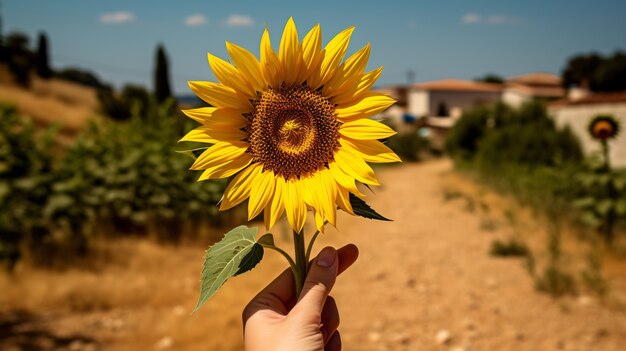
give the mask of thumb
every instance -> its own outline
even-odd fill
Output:
[[[293,310],[300,310],[306,313],[312,313],[316,315],[321,315],[322,310],[326,300],[336,280],[338,269],[338,262],[337,251],[331,247],[325,247],[319,254],[311,265],[307,276],[298,302]]]

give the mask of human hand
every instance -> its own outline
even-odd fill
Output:
[[[296,301],[294,279],[290,268],[280,275],[254,298],[245,308],[243,314],[245,351],[341,351],[341,340],[337,328],[339,324],[339,315],[335,301],[329,294],[335,282],[337,276],[353,264],[358,256],[358,250],[355,245],[349,244],[338,250],[330,247],[325,247],[311,264],[300,298]]]

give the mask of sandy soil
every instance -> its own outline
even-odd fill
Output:
[[[490,216],[498,225],[485,226],[485,215],[468,209],[463,201],[446,201],[443,195],[452,184],[464,182],[450,173],[451,164],[445,160],[381,169],[380,178],[384,186],[368,202],[381,213],[392,218],[395,222],[379,222],[343,215],[339,216],[339,230],[331,229],[319,239],[317,247],[355,243],[362,252],[358,262],[339,279],[333,294],[338,303],[342,318],[340,329],[347,350],[623,350],[626,343],[626,311],[619,302],[626,291],[626,280],[619,274],[611,278],[613,303],[604,303],[584,292],[577,296],[554,299],[534,289],[532,279],[519,259],[494,258],[487,254],[492,239],[509,236],[511,230],[493,210]],[[199,269],[203,248],[186,246],[177,248],[158,246],[146,241],[130,242],[116,247],[117,255],[103,258],[107,264],[97,269],[50,272],[21,266],[15,277],[0,276],[0,350],[240,350],[242,346],[240,313],[248,300],[285,266],[280,256],[268,251],[264,260],[254,271],[230,280],[214,298],[196,314],[189,316],[197,298]],[[289,247],[281,230],[277,228],[278,245]]]

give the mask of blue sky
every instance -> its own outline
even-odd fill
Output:
[[[471,79],[491,72],[507,76],[534,71],[560,72],[567,58],[576,53],[595,51],[607,54],[617,49],[626,50],[626,0],[582,1],[578,0],[524,1],[449,0],[431,1],[339,1],[250,1],[246,0],[158,1],[10,0],[0,0],[2,4],[3,34],[18,30],[34,37],[41,29],[48,34],[53,64],[57,68],[72,65],[90,69],[102,78],[119,86],[127,81],[150,85],[155,46],[163,42],[170,58],[172,81],[176,94],[188,93],[187,80],[214,80],[206,61],[207,52],[226,58],[225,41],[231,41],[258,53],[258,42],[264,26],[268,24],[275,46],[279,41],[283,26],[289,15],[294,17],[301,37],[316,23],[321,23],[325,42],[342,29],[352,25],[356,26],[350,48],[352,53],[370,41],[372,46],[369,68],[385,66],[380,84],[407,82],[407,71],[414,71],[416,81],[454,77]]]

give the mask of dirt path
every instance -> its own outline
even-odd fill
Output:
[[[339,216],[339,230],[331,229],[319,239],[317,249],[327,245],[340,246],[352,242],[359,247],[361,254],[358,262],[339,279],[333,294],[337,300],[342,318],[341,330],[345,350],[607,350],[623,350],[626,343],[626,314],[623,310],[609,309],[591,298],[564,298],[555,300],[534,290],[532,280],[519,259],[498,259],[487,255],[491,241],[503,227],[487,232],[481,226],[481,217],[467,211],[460,202],[444,202],[441,175],[451,170],[450,161],[442,160],[383,169],[379,174],[384,187],[368,200],[372,207],[395,221],[380,222],[344,215]],[[255,271],[233,279],[197,314],[189,316],[197,297],[199,266],[202,248],[170,248],[141,243],[126,264],[107,269],[96,276],[78,272],[55,275],[35,272],[7,284],[6,299],[52,300],[48,305],[24,304],[21,308],[36,313],[29,325],[31,329],[46,330],[59,338],[80,334],[83,340],[72,348],[69,342],[56,348],[31,348],[62,350],[242,350],[240,313],[248,300],[286,266],[280,257],[270,252]],[[290,244],[276,230],[279,245],[286,247]],[[45,291],[39,297],[32,291]]]
[[[440,175],[452,166],[446,160],[389,169],[382,173],[381,182],[385,187],[371,203],[374,207],[394,219],[393,223],[363,221],[357,218],[345,218],[342,232],[331,236],[355,242],[361,251],[360,263],[339,283],[335,294],[343,314],[342,334],[350,350],[435,350],[447,348],[436,342],[437,333],[443,340],[444,329],[450,333],[449,347],[465,350],[623,350],[626,343],[626,315],[596,306],[587,299],[581,301],[570,299],[554,300],[534,290],[532,281],[519,260],[492,258],[487,253],[495,233],[485,233],[480,227],[480,217],[463,210],[460,204],[443,202]]]

